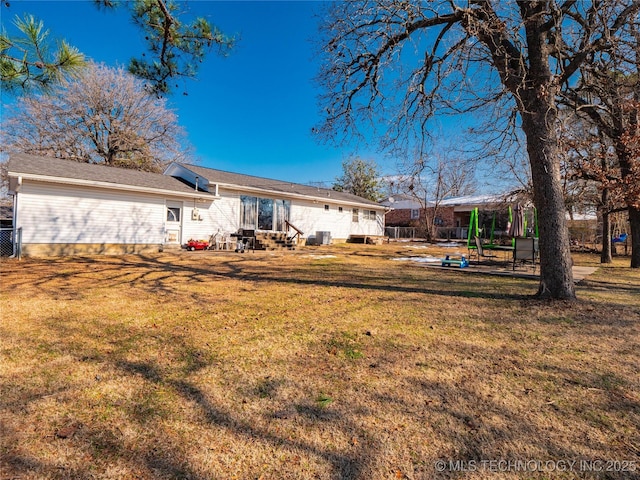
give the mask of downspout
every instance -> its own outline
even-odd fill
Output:
[[[11,258],[16,258],[17,255],[16,234],[18,227],[17,220],[18,222],[18,194],[21,189],[22,184],[23,180],[22,176],[18,176],[17,180],[17,184],[14,190],[13,197],[13,202],[12,223],[13,227],[12,234],[12,243],[13,249]]]

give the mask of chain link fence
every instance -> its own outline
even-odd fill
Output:
[[[14,236],[14,228],[0,228],[0,257],[20,256],[21,234],[21,229],[17,229]]]
[[[416,238],[416,227],[385,227],[385,235],[392,239],[412,239]]]

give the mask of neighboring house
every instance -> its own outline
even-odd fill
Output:
[[[493,215],[496,211],[497,227],[506,228],[508,199],[506,195],[476,195],[449,198],[439,201],[435,213],[435,222],[439,229],[439,236],[444,237],[465,239],[467,235],[471,212],[475,208],[479,208],[482,215],[481,224],[488,222],[493,222]],[[390,227],[415,227],[419,229],[423,227],[427,213],[433,216],[436,203],[432,201],[422,202],[409,195],[395,195],[379,204],[392,210],[385,215],[385,226]]]
[[[0,228],[11,228],[13,221],[13,210],[12,206],[8,205],[0,205]]]
[[[8,161],[10,192],[14,197],[14,227],[22,229],[22,253],[26,255],[58,255],[82,253],[134,253],[183,244],[190,239],[208,239],[214,234],[225,235],[244,229],[260,232],[287,232],[285,220],[304,233],[304,239],[313,239],[317,231],[328,232],[335,241],[347,240],[351,235],[383,235],[385,209],[377,203],[346,193],[287,182],[233,173],[185,164],[172,163],[163,174],[158,174],[16,153]]]

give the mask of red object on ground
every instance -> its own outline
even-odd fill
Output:
[[[204,241],[196,240],[189,240],[187,244],[187,249],[192,251],[197,250],[203,250],[207,249],[209,245],[208,242]]]

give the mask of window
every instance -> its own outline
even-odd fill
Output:
[[[352,211],[352,222],[354,223],[358,223],[359,221],[359,209],[355,208]]]
[[[411,209],[411,214],[410,218],[413,220],[414,219],[419,219],[420,214],[420,210],[418,209]]]
[[[324,210],[325,212],[329,212],[330,208],[330,206],[326,204],[324,206]]]
[[[242,195],[240,198],[241,205],[240,210],[240,224],[242,229],[256,230],[257,210],[257,198],[252,196],[246,196]]]
[[[181,209],[178,207],[167,207],[167,221],[172,222],[180,222],[180,215]]]
[[[291,202],[288,200],[275,200],[275,225],[274,227],[276,231],[286,231],[285,221],[288,221],[290,217],[290,210]]]
[[[369,220],[376,220],[376,211],[370,210],[369,211],[365,211],[365,218]]]
[[[258,230],[272,230],[273,228],[274,210],[273,199],[258,198]]]
[[[338,208],[338,212],[341,213],[343,212],[343,207],[339,206]]]

